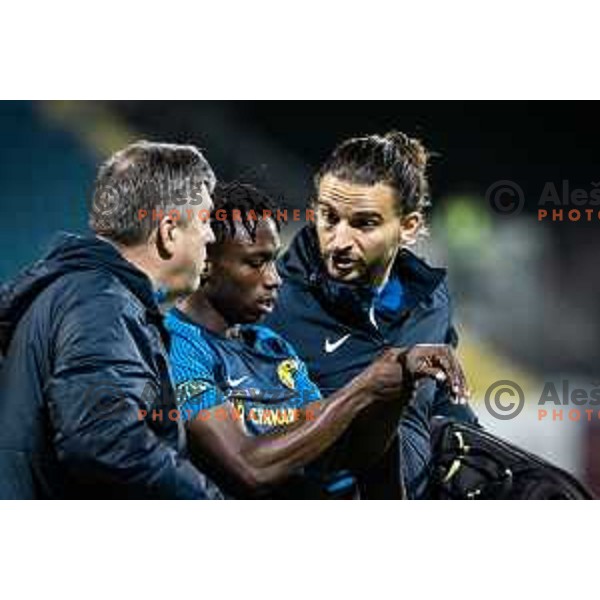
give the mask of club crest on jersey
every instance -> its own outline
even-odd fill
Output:
[[[177,403],[180,405],[184,403],[192,398],[201,394],[207,390],[209,386],[206,382],[198,380],[193,381],[186,381],[176,385],[175,389],[176,393]]]
[[[298,370],[298,362],[294,359],[286,359],[279,364],[277,368],[277,373],[280,381],[288,388],[295,391],[295,384],[294,377]]]

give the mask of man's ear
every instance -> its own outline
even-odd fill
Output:
[[[423,216],[420,212],[415,211],[402,217],[400,221],[400,244],[404,246],[413,245],[417,240],[418,235],[424,223]]]
[[[170,259],[174,255],[176,246],[176,239],[179,233],[177,230],[179,226],[173,218],[169,216],[164,216],[160,221],[156,233],[156,244],[159,255],[164,259]]]

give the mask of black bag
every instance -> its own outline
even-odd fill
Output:
[[[479,426],[437,417],[432,420],[432,457],[429,487],[427,497],[434,499],[519,499],[525,500],[544,499],[593,499],[592,494],[569,473],[522,449],[491,434]]]

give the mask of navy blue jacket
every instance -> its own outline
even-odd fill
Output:
[[[369,365],[386,346],[406,347],[418,343],[457,343],[457,336],[451,320],[451,310],[445,269],[431,267],[406,249],[400,252],[393,266],[393,272],[402,283],[404,294],[403,307],[393,316],[378,315],[374,326],[369,314],[373,299],[372,291],[368,288],[335,282],[327,276],[319,251],[314,228],[310,225],[301,230],[279,262],[278,269],[283,279],[278,304],[265,323],[290,342],[307,365],[311,377],[325,396],[342,387]],[[402,461],[404,480],[409,497],[419,497],[423,492],[426,484],[430,453],[430,421],[433,415],[446,415],[461,420],[476,421],[470,408],[451,405],[444,391],[428,380],[420,386],[414,401],[407,409],[400,427],[402,446],[396,442],[381,462],[362,478],[362,492],[365,497],[395,497],[399,489],[398,466]],[[338,451],[344,451],[343,439],[338,445]]]
[[[148,278],[120,255],[111,244],[98,239],[62,234],[47,255],[0,288],[0,355],[4,355],[0,370],[0,498],[206,498],[208,481],[183,457],[184,439],[179,421],[168,419],[168,411],[176,408],[168,367],[166,347],[168,339]],[[149,418],[143,419],[139,410],[146,410]],[[151,421],[152,409],[158,411]]]

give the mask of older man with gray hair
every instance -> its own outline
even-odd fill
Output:
[[[210,212],[215,176],[209,164],[195,147],[139,141],[112,155],[99,170],[90,211],[91,237],[61,234],[46,255],[0,288],[0,420],[0,498],[202,498],[218,496],[219,492],[185,457],[185,442],[178,419],[169,417],[177,410],[168,367],[168,339],[158,307],[157,295],[172,297],[191,293],[198,287],[208,245],[214,239],[209,220],[196,218],[198,211]]]

